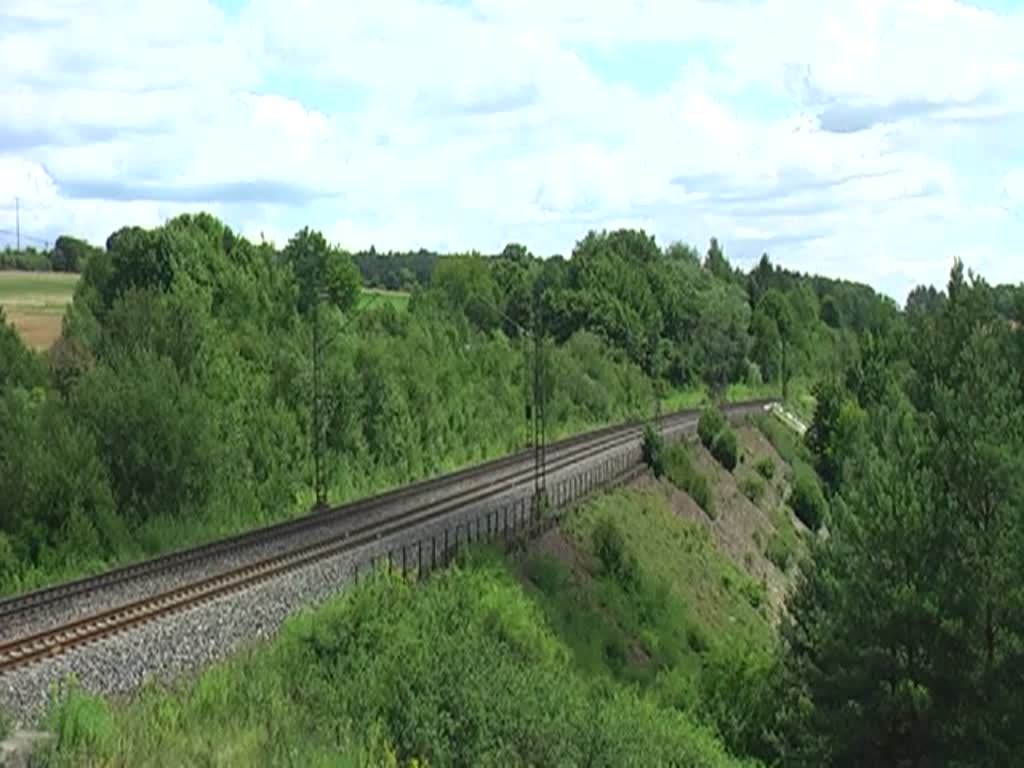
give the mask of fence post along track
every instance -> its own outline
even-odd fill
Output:
[[[393,569],[399,559],[404,573],[427,573],[451,562],[459,546],[474,540],[507,540],[511,546],[554,525],[561,513],[601,489],[617,485],[642,472],[639,424],[631,422],[559,442],[545,470],[558,479],[551,496],[537,497],[533,457],[524,452],[441,478],[437,478],[349,505],[129,567],[0,602],[0,673],[51,657],[144,624],[272,580],[344,555],[345,561],[333,565],[342,581],[359,579],[365,570],[378,568],[385,557]],[[93,595],[90,615],[73,612],[54,627],[22,629],[19,635],[4,632],[20,620],[32,628],[29,619],[54,615],[47,608],[85,593]],[[170,570],[170,565],[187,572],[175,587],[145,587],[143,595],[126,598],[116,593],[101,603],[105,585],[126,583]],[[669,434],[696,427],[697,410],[665,415],[657,428]],[[258,550],[244,565],[229,564],[211,574],[199,567],[222,563],[222,555],[273,544],[270,555]],[[764,401],[729,407],[730,416],[752,411],[764,405]],[[306,537],[284,547],[281,542],[297,531]],[[411,568],[409,558],[414,546],[417,568]]]

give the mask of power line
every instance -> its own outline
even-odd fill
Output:
[[[37,237],[21,233],[20,228],[13,230],[5,228],[0,228],[0,235],[14,236],[18,245],[18,249],[20,250],[20,244],[21,240],[29,241],[49,247],[51,241],[47,239]]]

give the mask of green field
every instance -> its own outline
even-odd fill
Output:
[[[60,334],[62,319],[67,306],[71,301],[79,276],[75,274],[42,272],[0,271],[0,304],[8,320],[18,331],[29,345],[37,349],[47,349]]]
[[[390,305],[399,310],[403,310],[407,309],[410,296],[408,292],[371,288],[363,288],[358,307],[363,308],[372,302],[375,309],[386,305]]]
[[[66,302],[70,302],[75,286],[79,278],[78,274],[43,272],[0,271],[0,303],[30,302],[34,299],[56,297]]]

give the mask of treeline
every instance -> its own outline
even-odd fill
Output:
[[[6,247],[0,251],[0,270],[81,272],[89,258],[100,250],[83,240],[62,234],[50,249],[40,249],[33,247],[19,249]]]
[[[1024,766],[1024,439],[1024,302],[1007,309],[1004,289],[994,288],[956,263],[945,291],[924,287],[914,290],[905,312],[882,326],[869,326],[856,355],[841,368],[824,374],[815,386],[816,410],[804,446],[828,494],[827,535],[817,537],[790,600],[777,659],[734,691],[737,709],[760,713],[746,721],[734,745],[769,764],[791,766]]]
[[[663,249],[643,231],[623,230],[611,232],[591,232],[578,242],[569,258],[532,256],[522,245],[511,244],[491,258],[474,254],[441,256],[431,277],[431,288],[448,296],[449,302],[481,330],[500,328],[509,336],[535,328],[561,342],[582,330],[591,331],[643,369],[650,378],[675,387],[707,386],[717,392],[733,381],[754,385],[811,376],[841,364],[856,353],[857,338],[867,330],[885,328],[900,314],[894,302],[861,284],[803,276],[773,267],[766,254],[757,268],[747,275],[730,264],[718,242],[713,238],[703,259],[694,248],[677,242]]]

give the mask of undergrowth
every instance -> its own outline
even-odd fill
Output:
[[[503,765],[686,765],[716,767],[736,765],[709,728],[692,715],[678,711],[641,692],[599,681],[568,662],[575,654],[546,624],[543,613],[514,581],[506,565],[492,558],[436,574],[421,589],[383,573],[323,606],[289,621],[273,645],[240,655],[172,688],[150,683],[129,703],[110,704],[71,687],[52,710],[49,723],[56,737],[44,758],[55,766],[126,765],[295,765],[310,766]],[[657,614],[665,602],[636,602],[609,588],[602,612],[633,612],[639,622]],[[555,567],[534,564],[532,573],[550,588],[566,577]]]
[[[14,729],[14,722],[7,710],[0,706],[0,740],[4,739],[11,735]]]
[[[684,440],[671,445],[664,453],[664,460],[667,479],[677,487],[687,492],[712,519],[715,515],[714,501],[710,483],[707,477],[694,466],[689,453],[690,447]]]

